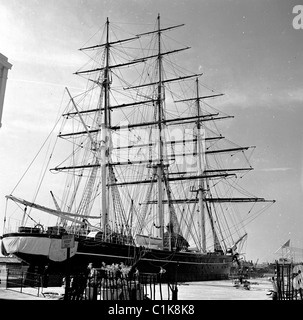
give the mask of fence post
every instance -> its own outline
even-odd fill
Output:
[[[8,289],[9,273],[9,271],[11,270],[7,269],[7,274],[6,285],[6,289]]]
[[[162,280],[161,282],[162,278],[162,274],[160,272],[159,278],[159,282],[160,296],[160,300],[163,300],[162,293]]]
[[[36,284],[38,289],[37,290],[37,296],[41,295],[40,294],[40,289],[42,281],[42,276],[40,275],[38,275],[38,278],[36,280]]]
[[[70,292],[70,260],[69,262],[70,254],[70,247],[67,247],[67,253],[66,266],[65,285],[65,289],[64,300],[70,300],[69,294]]]
[[[23,270],[21,273],[21,279],[20,277],[21,282],[20,291],[22,293],[23,279]]]
[[[178,288],[176,283],[175,283],[172,288],[172,300],[178,300]]]

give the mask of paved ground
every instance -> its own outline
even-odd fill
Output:
[[[271,288],[271,284],[267,278],[250,279],[250,290],[243,289],[243,286],[235,286],[234,282],[230,280],[222,281],[210,281],[190,283],[185,283],[178,285],[178,300],[271,300],[271,296],[267,293]],[[41,290],[30,288],[23,288],[21,294],[20,288],[8,289],[1,285],[0,290],[0,300],[50,300],[57,299],[63,295],[64,291],[63,287],[57,288],[45,288]],[[168,294],[167,286],[163,285],[162,288],[162,294],[163,300],[167,300],[167,292]],[[159,291],[156,298],[160,299]]]
[[[250,279],[250,289],[246,290],[243,286],[236,286],[231,280],[223,281],[212,281],[189,283],[183,284],[178,287],[178,299],[181,300],[272,300],[271,295],[268,294],[272,287],[272,286],[269,280],[264,278],[258,279]]]

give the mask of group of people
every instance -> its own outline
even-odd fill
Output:
[[[69,300],[80,300],[84,299],[85,294],[88,299],[96,300],[98,291],[98,287],[102,284],[106,286],[110,284],[115,285],[119,285],[128,279],[128,275],[130,274],[130,279],[135,280],[139,283],[139,269],[136,267],[130,267],[121,262],[120,264],[114,263],[108,265],[103,262],[99,268],[94,268],[93,263],[89,263],[85,271],[74,274],[67,275],[63,279],[62,284],[65,290],[64,299]],[[48,264],[45,268],[43,275],[43,286],[47,287],[49,271]],[[165,268],[160,267],[159,274],[162,278],[166,272]]]

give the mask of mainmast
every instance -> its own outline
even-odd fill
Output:
[[[161,43],[161,33],[160,20],[160,16],[158,13],[158,73],[158,83],[157,100],[158,122],[158,144],[159,161],[157,165],[157,171],[158,193],[158,210],[160,229],[160,237],[162,240],[162,245],[164,242],[164,223],[163,200],[163,195],[162,197],[163,190],[163,186],[162,182],[163,178],[163,149],[162,130],[163,122],[162,124],[163,118],[163,96],[162,71],[162,66]]]

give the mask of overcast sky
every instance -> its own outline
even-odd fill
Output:
[[[139,27],[139,31],[147,24],[153,26],[159,12],[163,23],[167,25],[184,23],[185,27],[180,32],[179,42],[192,48],[189,60],[184,61],[187,69],[195,72],[200,69],[204,74],[203,82],[225,94],[221,110],[236,117],[226,126],[227,132],[223,134],[242,146],[257,145],[252,162],[254,169],[246,178],[251,184],[251,192],[258,196],[277,200],[276,204],[247,226],[248,238],[246,248],[246,258],[261,261],[271,261],[278,257],[272,254],[290,238],[292,246],[303,248],[303,174],[303,29],[294,29],[293,24],[293,6],[300,4],[300,0],[114,0],[0,0],[0,53],[6,56],[13,67],[9,72],[0,138],[0,225],[2,234],[3,217],[5,208],[5,196],[11,192],[52,127],[66,86],[75,91],[79,89],[79,83],[73,74],[85,61],[83,55],[78,50],[104,24],[107,16],[112,21],[131,29]]]

